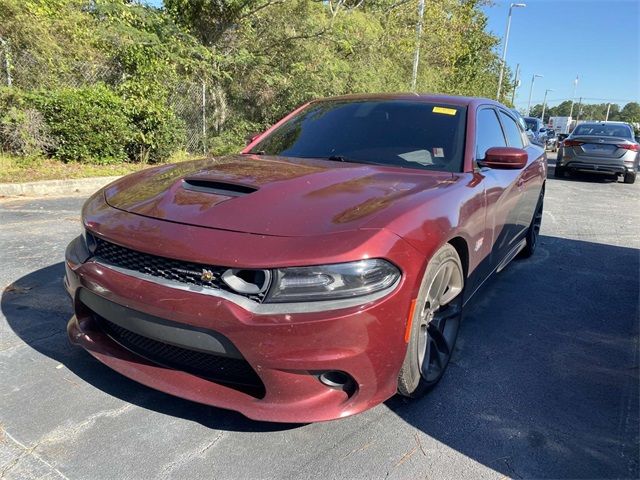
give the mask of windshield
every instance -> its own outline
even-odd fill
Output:
[[[349,162],[366,163],[444,171],[457,172],[462,171],[466,107],[443,105],[404,100],[385,100],[341,101],[337,100],[313,103],[274,131],[253,148],[249,153],[309,158],[325,158]]]
[[[633,138],[631,130],[628,126],[624,125],[600,124],[582,124],[577,126],[573,132],[573,136],[580,135],[586,135],[620,137],[629,139]]]

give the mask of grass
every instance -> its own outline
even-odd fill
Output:
[[[21,157],[0,153],[0,183],[18,183],[45,180],[64,179],[125,175],[152,166],[147,164],[124,163],[112,165],[95,165],[76,163],[66,163],[51,159],[39,157]],[[169,163],[190,160],[196,158],[183,152],[178,152],[169,159]]]

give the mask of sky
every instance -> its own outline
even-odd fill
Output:
[[[548,93],[548,104],[552,106],[572,98],[576,74],[580,75],[575,97],[582,96],[585,103],[601,103],[610,102],[624,104],[630,101],[640,102],[640,0],[514,0],[526,3],[526,8],[513,8],[506,62],[515,74],[516,64],[520,64],[522,81],[515,100],[516,108],[526,108],[533,74],[541,74],[544,78],[535,78],[531,106],[542,103],[546,89],[555,90]],[[511,0],[493,0],[493,6],[483,8],[489,19],[488,29],[503,40]]]

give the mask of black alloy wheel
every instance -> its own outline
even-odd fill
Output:
[[[463,292],[465,280],[462,266],[459,255],[452,245],[446,244],[437,251],[427,267],[415,306],[412,318],[411,333],[404,362],[399,375],[398,390],[401,395],[415,398],[421,396],[433,387],[442,377],[452,355],[459,329],[462,315]]]

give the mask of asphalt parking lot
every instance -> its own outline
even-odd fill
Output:
[[[79,231],[79,213],[84,197],[0,199],[0,285],[2,292],[0,323],[0,478],[197,478],[411,478],[637,478],[639,474],[639,417],[638,346],[640,246],[640,184],[627,185],[599,177],[548,179],[541,244],[533,259],[515,261],[484,288],[469,306],[450,368],[439,386],[423,400],[410,402],[395,397],[368,412],[338,421],[304,425],[259,424],[236,413],[195,404],[148,389],[113,372],[67,341],[65,327],[72,308],[62,285],[64,247]]]

